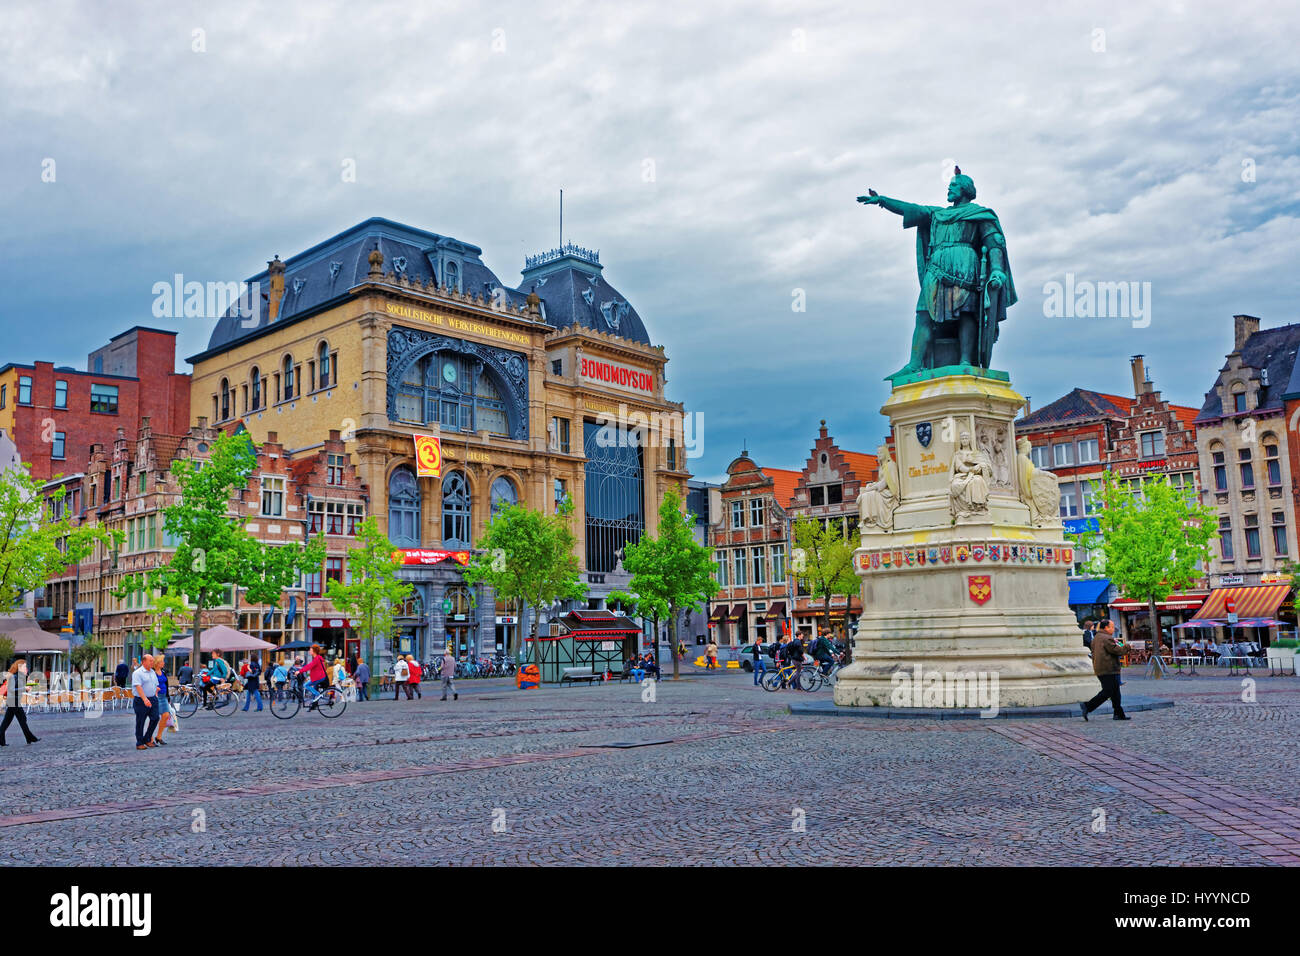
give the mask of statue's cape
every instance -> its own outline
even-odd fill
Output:
[[[923,215],[904,215],[904,228],[915,227],[917,231],[917,259],[918,281],[923,281],[930,250],[930,224],[933,217],[940,216],[945,221],[988,221],[1003,238],[1002,245],[1007,280],[998,292],[989,291],[989,312],[996,314],[996,321],[1003,321],[1006,316],[1006,308],[1019,300],[1015,288],[1004,234],[996,213],[990,208],[970,203],[965,203],[957,206],[929,206],[913,207],[919,212],[924,211]]]

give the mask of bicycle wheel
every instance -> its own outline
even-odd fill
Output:
[[[814,692],[820,688],[822,683],[822,676],[818,670],[805,668],[799,674],[797,682],[798,688],[806,692]]]
[[[336,687],[329,687],[316,699],[316,708],[322,716],[332,719],[339,716],[346,710],[347,702],[345,695]]]
[[[781,679],[779,671],[774,671],[767,674],[762,680],[761,685],[765,691],[774,692],[780,687]]]
[[[223,716],[227,716],[233,713],[238,707],[238,696],[233,690],[217,691],[213,704],[213,710]]]
[[[280,719],[289,719],[296,715],[301,707],[301,696],[293,690],[287,688],[276,690],[272,699],[271,710],[273,715]]]
[[[176,703],[177,710],[180,717],[187,718],[193,715],[197,710],[199,701],[197,692],[188,687],[183,689]]]

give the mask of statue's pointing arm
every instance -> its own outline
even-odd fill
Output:
[[[858,201],[868,205],[877,205],[890,212],[905,218],[904,226],[908,227],[916,225],[928,218],[933,207],[914,204],[900,200],[876,194],[873,191],[871,195],[858,197]]]

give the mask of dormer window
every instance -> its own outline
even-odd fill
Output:
[[[444,265],[444,287],[449,291],[460,291],[460,272],[458,264],[453,261],[447,261]]]

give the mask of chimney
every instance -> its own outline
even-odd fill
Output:
[[[1151,384],[1146,373],[1143,354],[1132,356],[1130,361],[1134,388],[1134,396],[1138,397],[1151,391]]]
[[[278,443],[278,433],[274,431],[267,431],[266,443]]]
[[[206,429],[208,421],[207,416],[198,416],[197,421],[198,425],[196,426],[200,429]]]
[[[1234,315],[1234,351],[1240,351],[1252,334],[1259,330],[1260,321],[1258,317],[1242,314]]]
[[[329,429],[329,440],[336,442],[341,440],[341,434],[340,430],[336,429]]]
[[[279,258],[277,254],[273,260],[267,263],[270,283],[268,313],[268,323],[276,321],[284,293],[284,277],[285,267]]]
[[[1031,396],[1027,395],[1026,394],[1023,409],[1023,416],[1027,417],[1032,413]]]
[[[826,420],[822,419],[820,422],[819,434],[819,438],[824,438],[828,437],[828,434],[826,426]]]

